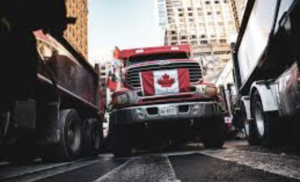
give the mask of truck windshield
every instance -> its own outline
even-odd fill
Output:
[[[187,53],[183,52],[179,53],[169,53],[157,54],[145,55],[133,56],[128,59],[127,66],[128,66],[139,63],[150,61],[164,60],[173,59],[188,59],[189,57]]]

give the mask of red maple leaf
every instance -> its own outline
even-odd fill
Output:
[[[167,88],[165,87],[170,87],[175,83],[175,79],[174,78],[170,78],[170,77],[169,75],[165,73],[162,77],[163,78],[158,79],[157,83],[162,87]]]

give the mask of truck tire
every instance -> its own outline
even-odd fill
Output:
[[[243,129],[245,133],[245,135],[249,145],[251,146],[255,146],[260,144],[260,140],[256,133],[255,126],[256,128],[256,126],[253,120],[247,120],[246,111],[244,106],[242,104],[241,111],[241,119],[243,123]]]
[[[218,116],[216,117],[211,117],[211,118],[206,120],[202,131],[202,140],[205,148],[222,148],[223,145],[225,140],[225,135],[224,130],[225,124],[224,119],[222,116]]]
[[[252,116],[254,117],[254,121],[250,124],[250,132],[248,141],[249,141],[250,145],[251,143],[256,145],[261,144],[267,147],[279,147],[283,145],[284,145],[284,140],[285,136],[281,136],[284,135],[284,129],[280,126],[281,124],[279,120],[278,112],[277,111],[271,112],[266,112],[263,110],[263,106],[259,93],[256,91],[253,95],[253,99],[251,104],[252,112]]]
[[[99,153],[101,144],[103,140],[103,135],[102,126],[98,120],[96,119],[87,119],[87,122],[86,120],[84,130],[83,137],[83,152],[84,156],[95,156]]]
[[[128,138],[126,135],[125,128],[121,128],[116,126],[110,126],[109,138],[111,150],[115,157],[127,157],[131,156],[131,146],[129,145]]]
[[[82,122],[76,111],[73,109],[68,109],[64,110],[61,110],[59,114],[60,132],[60,140],[58,144],[53,145],[46,147],[42,153],[42,157],[44,161],[72,161],[76,159],[80,156],[82,149]]]

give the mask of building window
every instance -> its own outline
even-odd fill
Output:
[[[186,40],[187,37],[185,36],[181,36],[181,37],[182,40]]]
[[[206,1],[205,4],[208,5],[210,4],[210,1]]]
[[[211,12],[207,12],[207,15],[212,15],[212,13]]]
[[[191,35],[191,37],[190,35],[191,39],[196,39],[196,35]]]
[[[220,39],[220,43],[226,43],[227,42],[226,39]]]
[[[219,1],[215,1],[215,4],[219,4]]]
[[[205,45],[208,44],[208,41],[204,40],[201,40],[200,43],[201,44]]]

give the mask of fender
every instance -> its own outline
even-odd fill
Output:
[[[251,120],[252,118],[251,114],[251,110],[250,97],[248,96],[244,96],[241,98],[242,104],[244,107],[246,115],[247,120]]]
[[[278,83],[277,83],[273,81],[268,81],[262,80],[264,81],[258,81],[253,83],[251,87],[251,101],[255,90],[257,90],[259,94],[263,105],[263,109],[265,112],[274,111],[278,111],[279,109],[278,101],[277,97],[278,93]]]

